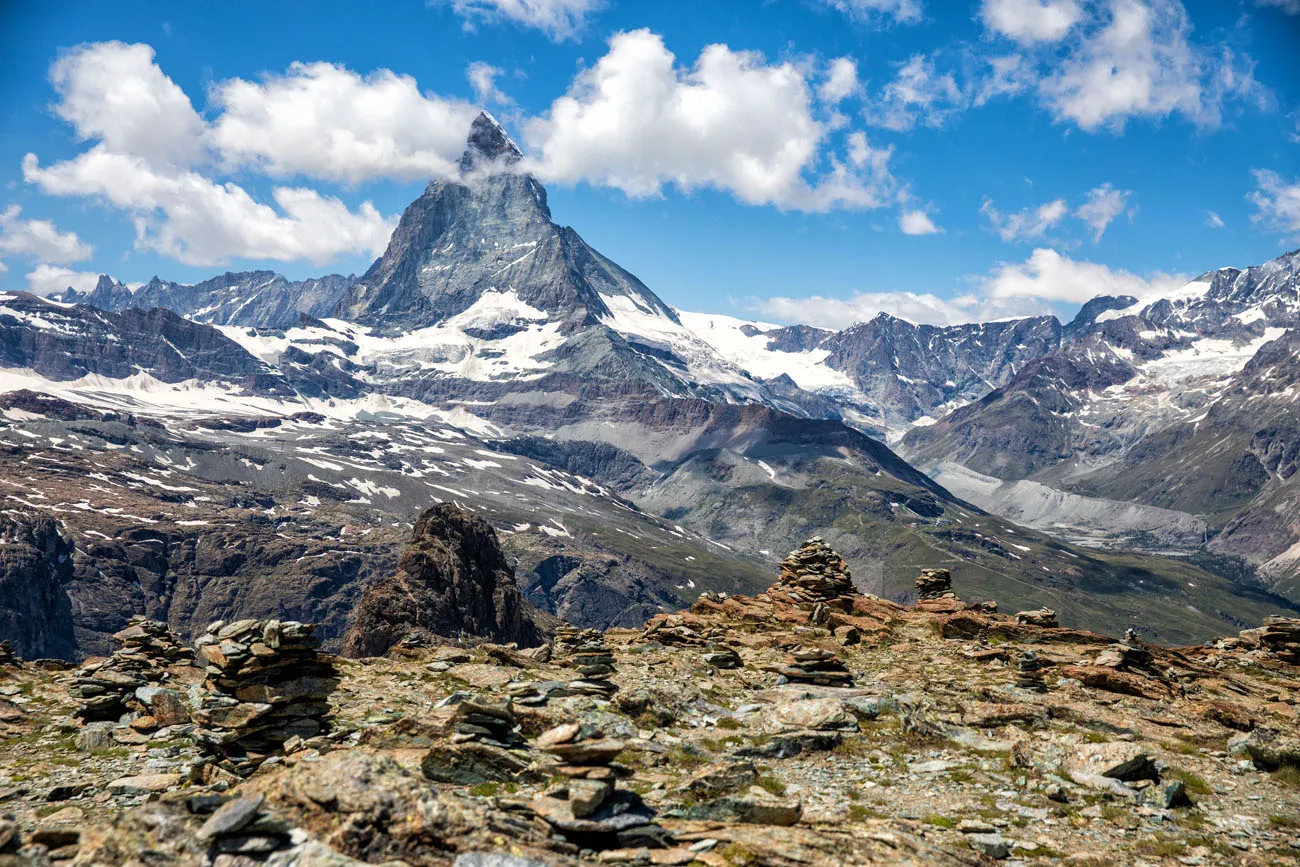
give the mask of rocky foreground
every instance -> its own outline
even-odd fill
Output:
[[[0,865],[170,865],[344,867],[358,863],[495,867],[605,863],[680,865],[1021,864],[1300,864],[1300,741],[1297,737],[1300,624],[1280,619],[1212,645],[1172,649],[1057,627],[1054,611],[999,614],[990,603],[968,607],[946,572],[930,570],[918,581],[922,601],[909,608],[854,592],[844,562],[818,539],[784,561],[779,581],[760,597],[705,595],[687,612],[657,616],[642,630],[559,630],[553,641],[527,652],[508,645],[453,646],[416,633],[378,658],[341,659],[315,649],[311,626],[270,620],[210,625],[191,655],[163,625],[139,618],[118,636],[118,653],[74,667],[0,657]]]

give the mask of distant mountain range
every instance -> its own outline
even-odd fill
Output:
[[[1213,272],[1170,299],[1097,298],[1066,326],[1051,317],[947,327],[921,326],[885,315],[837,332],[672,310],[639,280],[552,220],[542,184],[516,169],[520,151],[489,115],[473,125],[459,181],[434,181],[405,211],[386,251],[363,276],[291,281],[271,272],[228,274],[189,286],[156,279],[134,291],[105,276],[93,291],[44,300],[22,293],[0,294],[0,391],[57,397],[82,413],[23,397],[0,417],[0,449],[11,470],[44,453],[42,497],[10,491],[9,501],[57,517],[69,531],[119,539],[147,525],[165,552],[147,565],[126,546],[112,549],[123,586],[145,587],[144,597],[106,593],[84,547],[70,592],[82,647],[94,647],[130,607],[165,613],[243,616],[311,603],[338,637],[359,583],[387,565],[373,546],[344,544],[361,532],[384,537],[435,499],[453,500],[489,516],[505,530],[531,602],[586,624],[629,623],[692,600],[701,590],[758,587],[768,565],[813,532],[845,554],[864,589],[902,598],[920,566],[951,566],[970,596],[1059,609],[1065,622],[1115,631],[1131,625],[1170,641],[1197,640],[1289,606],[1257,580],[1300,600],[1289,552],[1300,529],[1284,519],[1297,440],[1290,412],[1298,256],[1242,272]],[[342,555],[312,548],[313,570],[242,595],[231,576],[283,567],[281,543],[247,549],[239,567],[207,571],[186,554],[217,522],[236,527],[271,521],[285,539],[303,531],[336,539]],[[150,506],[73,501],[76,480],[112,457],[101,498],[137,476]],[[1192,560],[1103,547],[1178,551]]]

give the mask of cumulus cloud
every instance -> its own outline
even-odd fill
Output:
[[[507,104],[513,101],[496,86],[496,79],[503,74],[503,69],[485,62],[477,61],[470,64],[467,68],[466,74],[474,90],[476,99],[483,104]]]
[[[820,0],[827,6],[844,14],[854,21],[861,24],[875,25],[892,23],[907,24],[917,24],[923,19],[921,0]]]
[[[79,272],[64,267],[47,264],[40,264],[27,274],[27,291],[40,296],[46,296],[60,292],[70,287],[82,292],[93,290],[100,276],[95,272]]]
[[[1179,0],[1110,0],[1094,27],[1074,44],[1066,56],[1040,83],[1040,96],[1058,120],[1071,122],[1088,131],[1107,129],[1121,132],[1129,118],[1162,118],[1178,113],[1201,126],[1218,126],[1225,100],[1235,97],[1260,100],[1264,92],[1253,77],[1250,58],[1238,58],[1227,48],[1214,52],[1190,43],[1191,23]]]
[[[449,137],[429,126],[458,122],[458,153],[472,110],[422,96],[411,79],[384,71],[366,78],[329,64],[293,65],[287,74],[252,83],[237,79],[215,84],[211,96],[220,113],[210,125],[201,118],[181,89],[155,64],[151,47],[112,42],[80,46],[54,63],[50,77],[60,97],[54,109],[94,146],[73,159],[43,167],[34,153],[23,159],[24,179],[53,195],[91,198],[128,213],[135,224],[137,248],[155,250],[189,264],[212,265],[238,258],[324,263],[340,254],[381,251],[396,220],[381,216],[368,201],[353,212],[338,199],[308,188],[282,186],[272,189],[273,205],[257,201],[241,186],[215,178],[220,171],[242,166],[277,176],[302,175],[350,182],[374,176],[410,177],[448,166]],[[62,238],[66,253],[77,249],[70,239]],[[57,263],[57,256],[38,257]]]
[[[1083,17],[1083,12],[1077,0],[984,0],[981,9],[981,17],[989,29],[1023,43],[1054,42],[1061,40]]]
[[[0,213],[0,252],[26,257],[43,262],[60,264],[85,260],[93,254],[94,246],[84,242],[73,232],[61,232],[49,221],[19,219],[21,208],[15,204]]]
[[[925,235],[943,233],[943,229],[937,226],[925,212],[920,210],[909,210],[902,213],[899,220],[899,225],[902,232],[908,235]]]
[[[1300,239],[1300,178],[1289,183],[1277,172],[1266,170],[1255,170],[1254,175],[1258,188],[1246,197],[1255,206],[1256,212],[1251,216],[1254,222],[1269,231],[1284,235],[1290,240]]]
[[[547,113],[526,123],[523,134],[534,157],[523,164],[545,180],[573,183],[582,181],[614,187],[634,197],[656,196],[668,183],[686,191],[706,187],[728,190],[744,203],[823,211],[835,207],[876,207],[884,204],[896,188],[888,166],[890,150],[873,148],[861,132],[849,133],[844,154],[826,153],[834,122],[821,119],[805,69],[788,62],[769,64],[758,53],[735,51],[721,44],[706,46],[693,66],[681,67],[658,34],[644,29],[612,36],[607,54],[577,77],[566,94],[553,102]]]
[[[899,292],[860,292],[843,299],[822,296],[751,299],[750,306],[767,318],[780,322],[802,323],[839,330],[854,322],[867,321],[882,312],[918,323],[949,325],[996,319],[1058,313],[1057,305],[1080,303],[1102,294],[1128,294],[1145,298],[1185,284],[1186,276],[1157,273],[1144,276],[1094,263],[1076,261],[1049,248],[1035,249],[1027,261],[1020,263],[1000,263],[988,274],[974,280],[975,290],[948,299],[931,293]]]
[[[339,200],[306,188],[276,187],[272,193],[277,208],[255,201],[243,188],[231,183],[221,184],[192,171],[159,171],[141,157],[114,153],[101,144],[74,159],[42,168],[34,154],[28,154],[23,160],[23,178],[55,196],[92,196],[130,213],[135,221],[138,248],[154,250],[190,265],[215,265],[235,257],[287,261],[303,259],[322,265],[343,251],[376,253],[384,248],[396,222],[383,217],[368,201],[353,213]]]
[[[473,29],[477,24],[509,21],[522,26],[538,29],[555,41],[563,41],[576,36],[584,27],[588,16],[603,5],[602,0],[430,0],[434,3],[450,6],[465,22],[466,29]]]
[[[229,165],[251,168],[275,177],[303,176],[353,184],[376,178],[412,179],[453,175],[476,109],[468,103],[422,93],[413,78],[382,69],[365,77],[331,63],[293,63],[284,75],[267,75],[260,83],[234,78],[213,85],[209,96],[219,113],[210,130],[210,141]]]
[[[1075,216],[1085,222],[1093,232],[1093,243],[1099,242],[1110,223],[1125,210],[1131,191],[1116,190],[1109,182],[1088,191],[1085,203],[1075,210]]]
[[[990,229],[1004,241],[1011,242],[1040,239],[1051,229],[1059,225],[1069,213],[1069,208],[1064,199],[1057,199],[1043,204],[1035,208],[1028,208],[1012,214],[1004,214],[995,207],[991,199],[986,198],[981,206],[980,213],[984,215],[988,221]]]
[[[1081,303],[1099,295],[1133,295],[1140,298],[1177,288],[1187,282],[1187,277],[1159,272],[1143,277],[1121,269],[1112,269],[1104,265],[1074,260],[1050,248],[1037,248],[1025,263],[1003,263],[980,283],[981,293],[994,300],[1027,299]]]
[[[53,108],[59,116],[71,123],[82,140],[99,141],[115,152],[136,154],[155,164],[191,164],[204,158],[204,123],[186,95],[154,62],[154,48],[145,44],[129,45],[115,41],[80,46],[54,62],[49,77],[60,98]]]
[[[841,57],[832,61],[828,70],[826,77],[820,86],[818,92],[821,99],[828,104],[834,104],[840,102],[860,89],[856,63],[853,59],[846,57]]]

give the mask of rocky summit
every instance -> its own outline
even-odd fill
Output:
[[[1170,647],[1061,627],[1043,613],[998,614],[994,605],[960,601],[961,573],[951,574],[945,595],[905,606],[834,583],[835,594],[811,593],[783,568],[776,584],[758,596],[705,593],[688,611],[658,615],[641,630],[558,628],[552,640],[529,652],[512,643],[457,643],[434,634],[396,644],[387,655],[338,658],[317,650],[310,624],[260,619],[211,624],[189,648],[161,623],[140,618],[116,636],[121,649],[80,669],[15,661],[0,669],[1,863],[17,865],[175,865],[179,867],[359,867],[364,864],[452,867],[647,864],[699,867],[1034,864],[1101,865],[1300,864],[1300,668],[1294,660],[1294,623],[1275,621],[1200,646]],[[814,540],[785,563],[840,576],[839,557]]]

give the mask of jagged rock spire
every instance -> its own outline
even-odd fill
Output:
[[[521,150],[497,120],[489,112],[483,111],[473,120],[467,140],[467,147],[460,160],[461,173],[469,173],[483,166],[498,163],[505,166],[513,165],[523,158]]]

